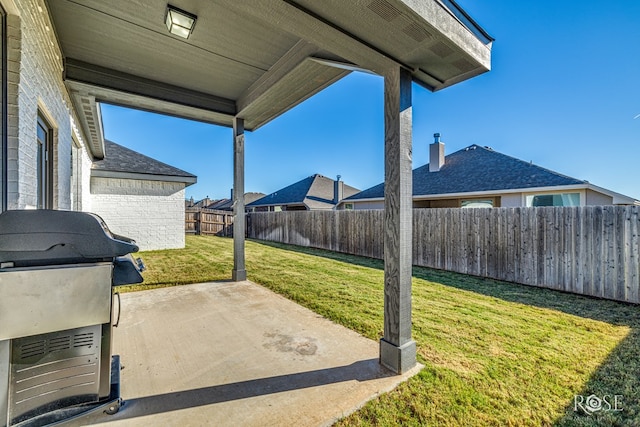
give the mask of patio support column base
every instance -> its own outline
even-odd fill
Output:
[[[232,281],[243,281],[247,280],[247,275],[246,270],[233,270],[232,273]]]
[[[416,343],[412,340],[407,342],[401,346],[397,346],[387,341],[384,338],[380,340],[380,364],[398,374],[402,374],[412,369],[417,364],[416,355]]]
[[[242,118],[234,117],[233,124],[234,148],[234,173],[233,208],[234,220],[233,224],[234,258],[234,264],[232,274],[232,281],[244,281],[247,277],[245,266],[245,217],[244,194],[244,175],[245,149],[244,121]]]

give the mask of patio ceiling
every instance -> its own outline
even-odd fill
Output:
[[[197,15],[196,27],[188,40],[169,34],[164,22],[168,0],[46,0],[65,61],[65,80],[94,156],[101,158],[104,154],[99,102],[112,103],[231,127],[234,117],[243,118],[246,130],[254,130],[353,71],[364,70],[379,74],[399,65],[411,72],[413,80],[431,90],[438,90],[490,70],[491,39],[452,0],[246,0],[170,0],[172,5]]]

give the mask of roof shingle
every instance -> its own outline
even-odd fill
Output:
[[[312,209],[332,209],[335,205],[333,201],[334,195],[334,180],[319,174],[315,174],[255,201],[247,205],[247,207],[282,205],[305,205]],[[359,190],[353,187],[344,184],[343,196],[347,197],[357,193]]]
[[[113,142],[105,139],[105,155],[104,159],[93,162],[92,169],[100,171],[111,172],[133,173],[154,175],[189,178],[192,179],[197,177],[185,171],[159,161]]]
[[[588,182],[566,176],[558,173],[495,151],[487,147],[482,147],[474,144],[451,154],[445,157],[445,163],[438,172],[429,172],[429,164],[413,169],[413,196],[466,193],[471,192],[490,191],[585,184]],[[384,182],[348,198],[350,200],[384,198]]]

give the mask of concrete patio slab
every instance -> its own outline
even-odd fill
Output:
[[[420,370],[420,366],[403,375],[395,375],[378,364],[379,344],[332,322],[254,283],[245,281],[208,283],[123,294],[120,326],[114,330],[114,354],[119,354],[124,368],[121,373],[121,393],[126,402],[118,414],[101,416],[94,424],[108,426],[145,426],[152,425],[175,426],[317,426],[330,425],[381,393],[388,391]]]

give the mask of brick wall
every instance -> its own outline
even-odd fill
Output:
[[[91,210],[103,218],[112,232],[134,239],[142,250],[183,248],[185,244],[184,221],[184,211],[185,183],[95,177],[91,177]]]
[[[39,109],[53,126],[54,141],[53,165],[54,171],[54,207],[60,209],[71,209],[71,187],[70,176],[72,139],[70,117],[72,113],[70,100],[62,79],[62,55],[56,40],[51,22],[43,0],[22,0],[15,3],[19,16],[13,13],[10,7],[7,19],[8,73],[8,200],[10,209],[22,209],[36,206],[36,165],[37,153],[36,134],[37,116]],[[3,0],[4,7],[7,1]]]
[[[74,138],[79,143],[75,143],[72,149],[73,155],[72,161],[71,190],[71,194],[72,210],[84,211],[91,212],[90,178],[92,161],[88,152],[84,147],[82,140],[82,136],[78,129],[78,126],[72,121],[71,126],[72,126]]]
[[[115,233],[134,238],[145,249],[184,247],[184,184],[148,181],[90,179],[91,160],[85,147],[82,134],[77,125],[78,121],[62,78],[63,69],[62,54],[57,42],[44,0],[0,0],[0,3],[7,12],[8,82],[7,94],[8,100],[8,209],[35,208],[37,199],[37,119],[39,111],[53,129],[53,168],[54,208],[93,211],[102,216]],[[80,148],[74,150],[74,137]],[[74,151],[72,176],[72,150]]]

